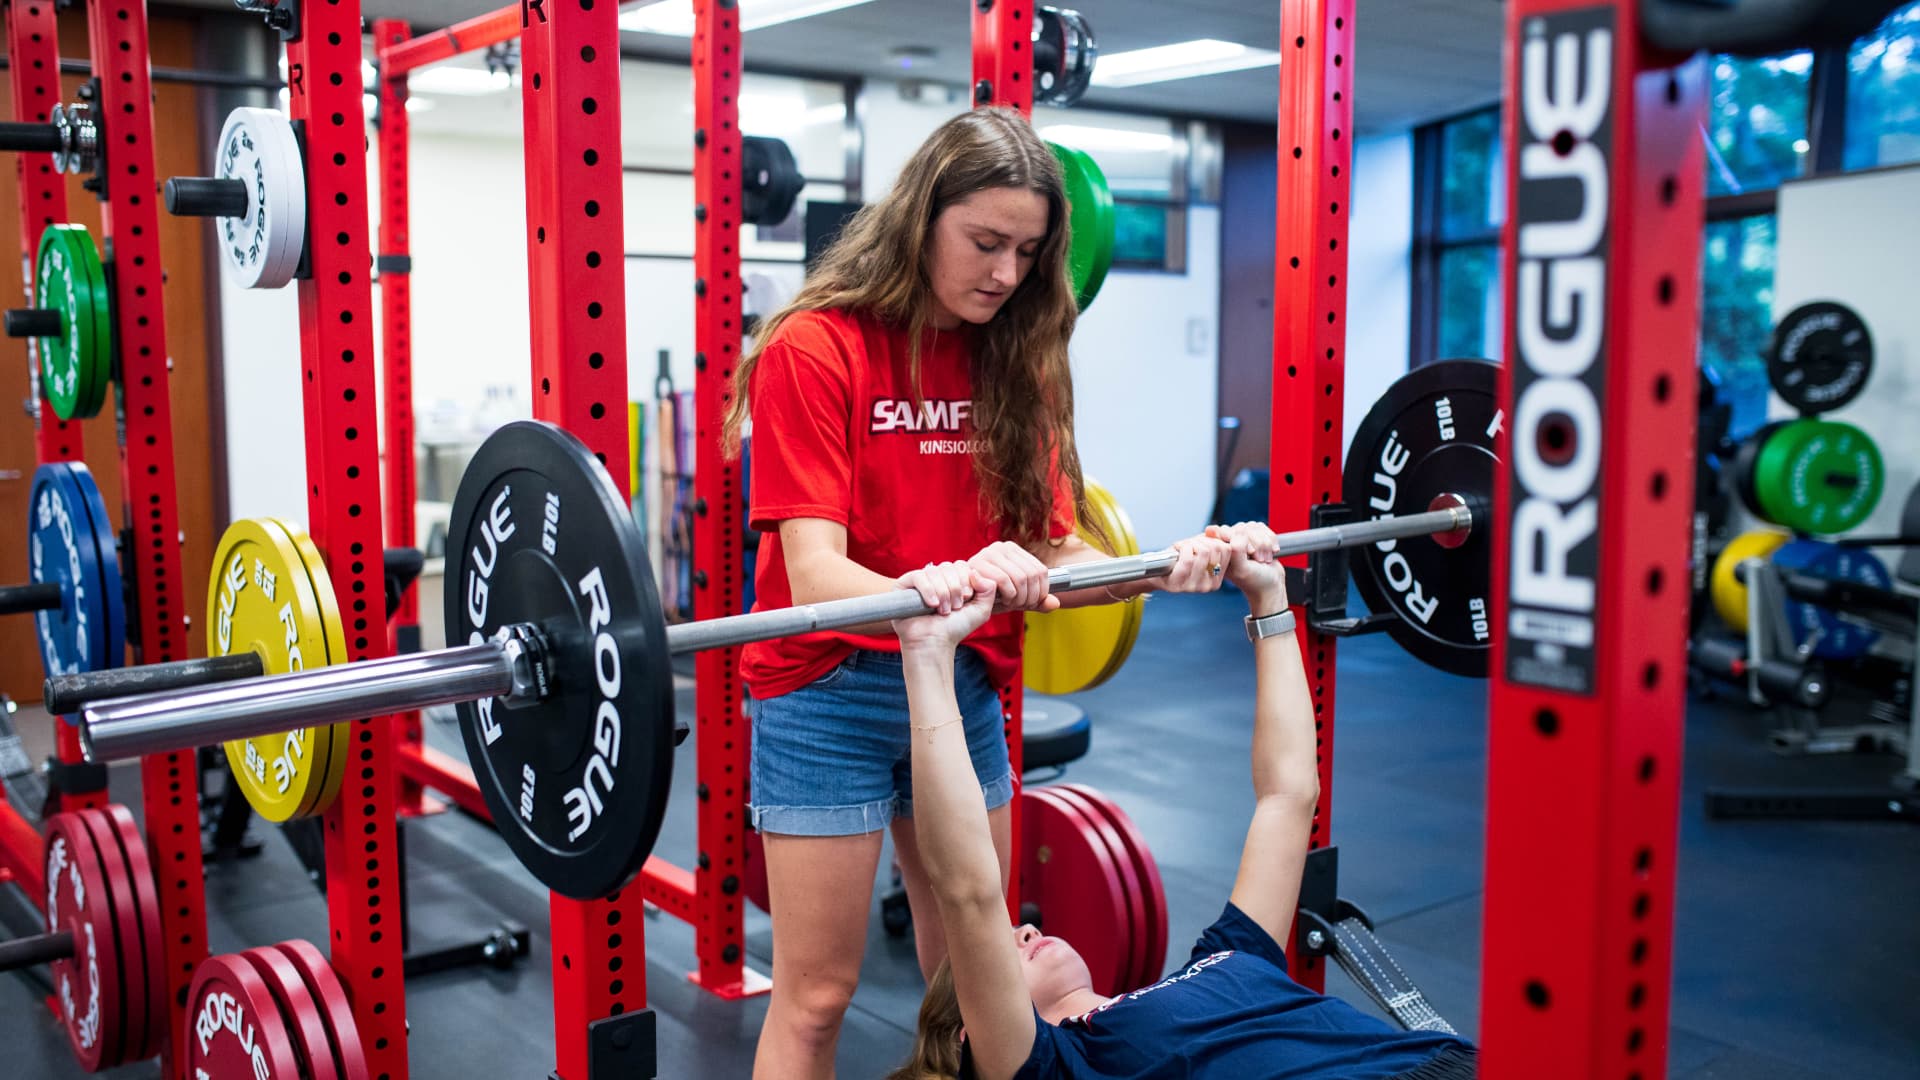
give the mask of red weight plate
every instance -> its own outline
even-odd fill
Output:
[[[1076,807],[1090,824],[1112,858],[1121,881],[1128,909],[1130,934],[1125,952],[1125,991],[1144,986],[1148,976],[1142,973],[1148,966],[1149,917],[1143,892],[1131,854],[1108,818],[1083,793],[1060,786],[1044,788],[1049,794]]]
[[[1069,942],[1087,963],[1094,991],[1110,996],[1126,990],[1126,949],[1131,935],[1123,888],[1116,866],[1091,825],[1078,809],[1046,793],[1043,788],[1022,790],[1021,898],[1039,906],[1045,934]]]
[[[1143,834],[1113,800],[1088,785],[1073,783],[1057,786],[1079,793],[1090,801],[1114,826],[1131,858],[1146,901],[1149,931],[1146,940],[1145,986],[1157,982],[1165,973],[1168,938],[1168,909],[1162,880],[1150,848]]]
[[[302,1076],[308,1080],[339,1080],[338,1062],[319,1007],[300,974],[283,953],[271,948],[253,948],[239,954],[251,963],[276,997],[291,1036],[295,1053],[302,1066]]]
[[[235,955],[218,955],[204,960],[196,971],[188,997],[186,1072],[197,1080],[296,1080],[301,1076],[291,1037],[271,990],[249,962]]]
[[[299,973],[321,1010],[321,1014],[332,1043],[341,1080],[372,1080],[348,999],[342,985],[327,959],[309,941],[294,939],[272,946],[285,956]]]
[[[768,880],[763,841],[756,829],[745,832],[745,860],[743,877],[743,890],[746,898],[762,911],[770,913],[770,886]]]
[[[135,985],[132,992],[144,1001],[147,1011],[147,1037],[145,1045],[131,1052],[135,1061],[158,1055],[164,1042],[167,1019],[163,916],[159,901],[155,875],[142,833],[128,809],[120,804],[109,804],[103,809],[113,826],[127,860],[141,923],[141,937],[147,956],[145,988]]]
[[[121,984],[123,1004],[122,1044],[114,1057],[115,1063],[125,1063],[142,1059],[149,1035],[147,1028],[149,1013],[145,990],[148,983],[146,947],[143,938],[144,927],[127,861],[117,831],[109,817],[98,809],[83,808],[74,813],[87,828],[101,865],[107,894],[112,904],[115,922],[114,930],[121,962]]]
[[[83,819],[72,813],[62,813],[46,819],[46,878],[48,885],[47,911],[50,931],[70,931],[74,936],[74,956],[52,964],[56,1000],[77,1060],[89,1073],[116,1064],[124,1042],[124,1002],[113,910],[95,844]]]

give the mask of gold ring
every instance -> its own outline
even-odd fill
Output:
[[[1221,567],[1217,565],[1210,565],[1209,570],[1210,575],[1219,575],[1221,572]]]

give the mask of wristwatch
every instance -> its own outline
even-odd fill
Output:
[[[1246,632],[1249,640],[1254,641],[1288,634],[1294,631],[1296,623],[1295,617],[1291,609],[1284,609],[1277,613],[1258,617],[1250,615],[1245,617]]]

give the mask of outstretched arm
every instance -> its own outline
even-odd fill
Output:
[[[908,574],[905,580],[942,613],[894,623],[900,639],[910,710],[915,836],[944,924],[954,982],[977,1074],[985,1080],[1012,1077],[1029,1056],[1035,1037],[1035,1016],[1012,934],[984,800],[968,751],[953,679],[956,646],[992,614],[996,583],[965,563],[949,563]]]
[[[1319,789],[1313,710],[1297,634],[1287,633],[1253,642],[1257,683],[1251,758],[1255,806],[1230,900],[1283,945],[1294,916]],[[1208,532],[1232,542],[1233,554],[1226,573],[1247,597],[1251,617],[1278,614],[1288,608],[1284,571],[1277,560],[1277,541],[1267,525],[1244,523],[1229,527],[1211,527]]]

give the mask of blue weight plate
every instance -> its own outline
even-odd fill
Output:
[[[1868,549],[1851,549],[1816,540],[1797,540],[1780,547],[1771,557],[1776,568],[1831,580],[1843,580],[1885,589],[1892,588],[1892,577],[1883,562]],[[1813,654],[1824,659],[1845,660],[1863,657],[1879,637],[1878,631],[1845,619],[1830,608],[1789,599],[1785,604],[1786,616],[1798,643],[1804,643],[1816,633],[1821,634]]]
[[[104,623],[107,633],[102,669],[122,666],[126,653],[126,615],[123,583],[117,550],[117,537],[102,494],[88,467],[82,463],[72,462],[70,476],[78,488],[90,518],[98,557],[106,616]]]
[[[47,676],[89,672],[105,666],[107,607],[102,593],[98,546],[94,539],[93,524],[69,463],[52,463],[37,469],[31,491],[28,517],[30,578],[36,583],[56,583],[62,591],[61,607],[36,613],[36,634]]]

